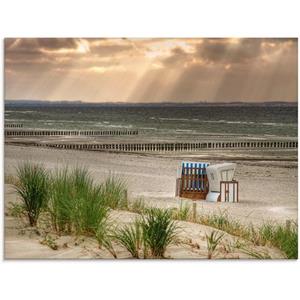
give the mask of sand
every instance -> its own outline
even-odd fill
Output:
[[[89,168],[94,179],[99,182],[103,180],[110,174],[118,175],[127,181],[130,200],[142,198],[148,205],[162,207],[178,207],[181,201],[192,202],[191,200],[183,200],[175,197],[175,183],[178,164],[185,159],[195,161],[204,160],[213,163],[222,161],[219,153],[214,153],[189,154],[183,156],[173,155],[152,155],[124,154],[63,150],[5,145],[5,175],[15,175],[15,168],[21,161],[30,160],[44,164],[48,168],[53,170],[64,165],[83,165]],[[236,160],[237,164],[236,177],[240,185],[240,203],[210,203],[203,201],[197,201],[197,207],[198,213],[204,213],[226,211],[229,215],[243,223],[258,225],[268,221],[284,222],[289,219],[297,220],[297,161],[290,161]],[[63,239],[55,237],[56,241],[60,246],[55,251],[40,243],[41,236],[23,229],[24,234],[20,234],[24,225],[18,225],[18,221],[10,216],[5,217],[5,258],[112,258],[111,254],[106,251],[98,248],[95,241],[84,238],[80,245],[70,237],[64,237],[68,242]],[[181,221],[183,230],[181,234],[182,239],[186,239],[186,246],[172,245],[167,252],[167,256],[173,258],[207,258],[205,234],[214,229],[201,225]],[[116,212],[117,222],[129,222],[135,214],[127,212]],[[218,257],[239,258],[250,258],[240,251],[228,253],[224,250]],[[5,203],[16,201],[16,195],[8,184],[5,190]],[[279,258],[284,256],[278,251],[266,248],[265,250],[272,258]],[[130,257],[125,250],[119,249],[118,257],[123,258]],[[233,243],[235,238],[226,233],[228,239]],[[235,156],[227,152],[226,156],[231,156],[233,162]],[[212,160],[208,159],[211,154]],[[238,155],[245,155],[245,152]]]
[[[187,157],[150,155],[124,154],[50,149],[29,147],[11,146],[5,145],[5,175],[15,174],[15,168],[21,160],[30,160],[41,163],[51,170],[64,165],[83,165],[88,167],[96,181],[102,181],[110,174],[116,174],[125,179],[128,185],[130,199],[143,197],[148,204],[164,207],[177,207],[181,200],[175,197],[175,186],[177,167],[184,158],[193,161],[203,160],[212,163],[220,162],[223,160],[210,160],[206,155],[203,159],[200,155],[192,154]],[[297,162],[293,161],[236,161],[237,165],[235,179],[239,181],[240,203],[211,203],[200,200],[197,205],[198,210],[203,212],[227,210],[229,214],[245,223],[260,224],[269,220],[283,222],[288,219],[297,219]],[[232,151],[232,157],[231,161],[235,161]],[[217,155],[211,151],[211,156]]]
[[[80,236],[76,237],[67,235],[58,235],[49,230],[32,228],[28,227],[27,222],[25,218],[18,218],[10,216],[9,209],[10,203],[20,202],[12,186],[7,184],[5,186],[5,232],[4,255],[5,259],[114,259],[113,255],[105,249],[99,247],[96,240],[92,237]],[[213,255],[212,259],[252,259],[256,258],[244,251],[250,250],[267,256],[273,259],[281,259],[285,257],[281,251],[272,247],[266,246],[256,246],[249,242],[242,239],[220,231],[210,227],[189,222],[177,221],[178,229],[176,242],[168,247],[164,258],[173,259],[207,259],[208,255],[206,237],[206,235],[210,235],[213,230],[224,234],[222,241]],[[111,221],[119,227],[132,223],[140,215],[130,212],[113,210],[110,214]],[[129,252],[120,245],[112,243],[118,259],[127,259],[132,258]],[[52,240],[52,244],[45,243],[46,236]],[[243,249],[237,248],[237,244],[242,245]],[[55,249],[51,248],[54,244]]]

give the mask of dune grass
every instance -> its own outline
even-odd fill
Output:
[[[226,232],[232,235],[240,237],[246,240],[250,241],[255,245],[263,245],[267,244],[271,246],[275,247],[279,249],[285,254],[287,258],[292,259],[298,259],[298,232],[296,223],[291,225],[291,226],[279,224],[274,223],[274,224],[269,223],[262,225],[258,227],[254,227],[252,224],[248,225],[244,225],[237,221],[229,217],[225,211],[221,211],[217,214],[214,213],[205,215],[201,215],[197,217],[197,222],[204,225],[210,226],[215,228]]]
[[[185,203],[182,202],[184,201],[181,201],[178,209],[173,209],[172,216],[173,219],[178,220],[185,221],[189,221],[191,218],[191,208],[189,204]]]
[[[206,234],[207,247],[208,253],[208,259],[212,259],[213,256],[224,235],[224,233],[221,233],[216,231],[212,231],[210,235],[208,235]]]
[[[127,188],[125,181],[124,181],[120,178],[116,176],[110,175],[102,185],[101,183],[101,191],[103,195],[105,202],[106,205],[112,209],[128,209]]]
[[[15,184],[15,188],[22,201],[23,201],[30,226],[36,226],[38,218],[42,209],[46,206],[47,202],[49,181],[48,175],[45,169],[42,165],[26,162],[17,167],[17,181]]]
[[[127,194],[127,187],[125,182],[121,179],[114,176],[110,176],[102,183],[96,184],[87,169],[83,167],[79,167],[71,168],[65,167],[58,169],[52,173],[45,170],[41,165],[30,163],[25,163],[17,167],[17,173],[16,180],[9,182],[13,183],[24,204],[25,210],[31,226],[36,226],[40,214],[42,209],[51,221],[52,227],[58,234],[63,233],[81,235],[94,236],[97,240],[100,247],[104,247],[115,257],[117,257],[111,244],[112,226],[109,219],[109,209],[128,209]],[[16,216],[21,214],[19,206],[11,210]]]
[[[143,253],[145,253],[143,237],[143,234],[140,220],[136,219],[134,223],[130,225],[127,225],[122,228],[117,230],[114,236],[114,239],[128,250],[131,254],[133,258],[140,258],[140,254],[139,253],[141,249],[144,249]]]
[[[286,254],[287,258],[292,259],[298,259],[298,235],[297,226],[295,223],[290,225],[288,224],[283,225],[279,224],[266,224],[262,225],[259,229],[259,234],[263,242],[268,243],[278,248]]]
[[[178,226],[172,219],[172,213],[170,210],[166,210],[157,208],[148,208],[141,219],[141,225],[143,234],[143,238],[145,246],[150,252],[151,257],[156,258],[162,258],[164,257],[167,246],[175,242],[176,239]]]
[[[144,213],[147,208],[147,207],[143,198],[139,198],[135,200],[128,205],[128,210],[132,212],[140,214]]]
[[[168,210],[156,208],[146,208],[144,214],[139,217],[130,225],[126,225],[120,229],[116,229],[113,239],[125,248],[131,254],[133,258],[164,258],[167,247],[168,246],[176,241],[177,231],[178,227],[175,221],[172,220],[172,214],[171,210]]]
[[[5,174],[4,179],[4,183],[7,184],[17,185],[18,181],[17,177],[13,175],[7,174]]]
[[[106,201],[105,194],[101,185],[95,185],[87,169],[78,167],[70,170],[67,167],[57,171],[52,175],[50,196],[48,206],[51,217],[53,227],[56,231],[70,233],[91,235],[96,234],[100,226],[104,227],[108,216],[109,208]]]
[[[266,252],[260,252],[255,250],[248,247],[242,247],[241,246],[240,251],[256,259],[271,259],[271,256]]]

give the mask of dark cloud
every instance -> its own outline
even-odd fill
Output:
[[[260,56],[261,50],[261,45],[262,41],[259,39],[242,39],[235,43],[231,42],[227,39],[210,39],[208,40],[204,40],[202,44],[198,45],[196,49],[196,53],[200,58],[214,63],[218,62],[229,63],[246,63]]]
[[[38,44],[40,48],[43,48],[51,50],[64,49],[73,49],[77,48],[77,44],[79,39],[71,38],[39,38],[41,39],[37,39]]]
[[[166,58],[162,60],[162,64],[166,66],[167,67],[174,67],[180,64],[186,63],[187,61],[191,59],[191,55],[190,55],[183,50],[182,48],[178,47],[177,47],[173,49],[172,48],[171,55]]]
[[[133,50],[133,46],[130,44],[121,45],[115,44],[111,44],[111,45],[103,43],[104,44],[95,45],[91,45],[90,48],[91,53],[92,53],[99,56],[111,56],[115,55],[119,53],[128,51]]]

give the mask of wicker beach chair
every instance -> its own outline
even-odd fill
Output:
[[[176,183],[176,196],[187,198],[194,199],[204,200],[208,192],[208,181],[206,172],[206,168],[209,164],[205,162],[182,162],[178,168],[177,178]]]

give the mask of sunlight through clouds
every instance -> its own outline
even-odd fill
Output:
[[[151,102],[248,101],[297,101],[298,93],[297,87],[298,53],[298,40],[291,38],[287,39],[277,38],[207,38],[191,39],[187,38],[155,39],[136,39],[120,38],[116,39],[98,38],[42,38],[38,39],[30,38],[5,39],[5,77],[6,99],[80,100],[89,102],[118,101],[139,102]]]

